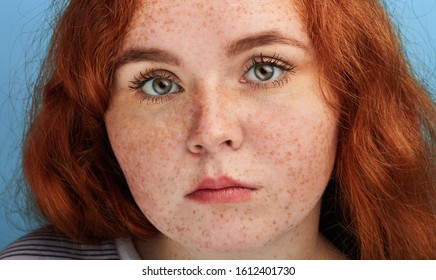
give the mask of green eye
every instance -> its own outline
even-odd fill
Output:
[[[246,79],[252,81],[257,82],[261,82],[268,81],[274,79],[275,79],[282,74],[283,70],[276,66],[275,66],[271,63],[260,63],[253,66],[252,66],[246,74]]]
[[[270,79],[274,76],[274,67],[270,65],[266,64],[261,64],[254,67],[254,73],[256,77],[257,78],[262,81],[266,81]]]
[[[164,95],[170,93],[177,92],[180,90],[178,85],[174,82],[171,79],[158,77],[159,78],[154,78],[144,83],[142,87],[142,91],[147,94],[154,96]]]

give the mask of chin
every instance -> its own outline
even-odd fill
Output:
[[[181,242],[183,246],[193,251],[206,255],[214,256],[215,258],[221,256],[224,258],[229,258],[227,257],[256,251],[265,246],[277,237],[271,232],[259,232],[259,225],[256,230],[249,231],[251,230],[246,229],[244,234],[239,228],[234,228],[228,231],[214,231],[211,233],[204,234],[197,236],[191,236],[189,240],[184,240]]]

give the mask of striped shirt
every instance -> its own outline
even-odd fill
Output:
[[[25,235],[9,245],[0,252],[0,260],[46,260],[50,259],[89,260],[107,260],[130,259],[140,259],[139,255],[137,252],[131,239],[120,239],[112,240],[96,244],[82,244],[74,241],[65,236],[50,232],[39,230]]]

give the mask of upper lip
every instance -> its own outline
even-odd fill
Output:
[[[233,187],[245,188],[252,189],[257,189],[254,187],[236,180],[230,177],[226,176],[221,176],[219,177],[206,177],[198,181],[199,182],[195,185],[195,189],[190,193],[193,193],[200,190],[211,189],[221,189]]]

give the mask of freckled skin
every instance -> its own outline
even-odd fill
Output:
[[[136,202],[146,217],[162,233],[162,237],[152,240],[135,240],[143,258],[309,258],[338,256],[318,233],[320,201],[332,171],[336,150],[336,115],[324,102],[318,82],[317,71],[309,41],[293,7],[286,1],[216,1],[143,1],[132,20],[123,48],[161,48],[177,56],[182,60],[180,66],[156,62],[137,62],[124,65],[117,71],[114,93],[105,120],[110,141]],[[203,204],[186,198],[201,178],[227,175],[257,188],[249,200],[236,203]],[[279,53],[280,57],[295,64],[295,73],[289,74],[287,82],[272,88],[253,89],[240,82],[246,68],[253,56],[261,53],[270,56]],[[167,70],[177,75],[184,90],[156,104],[141,100],[143,94],[129,90],[129,82],[150,68]],[[224,53],[229,42],[266,30],[277,30],[308,45],[308,51],[282,44],[260,46],[231,57]]]

